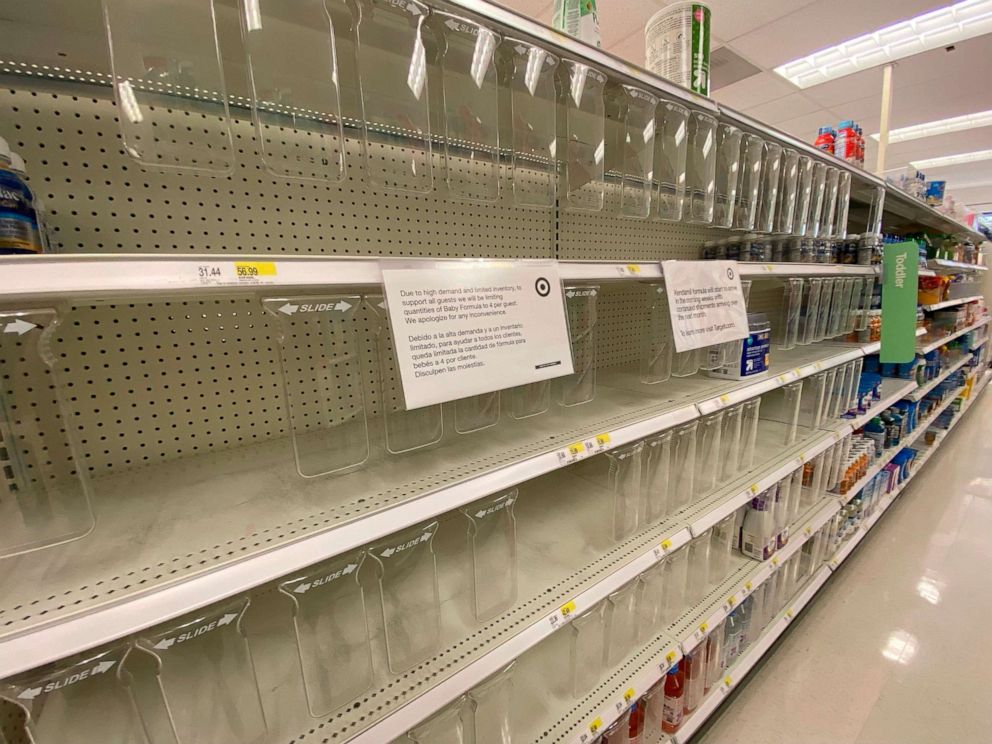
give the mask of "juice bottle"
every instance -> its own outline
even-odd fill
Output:
[[[628,744],[640,744],[646,716],[646,705],[645,700],[641,699],[631,707],[628,731]]]
[[[818,131],[818,135],[814,145],[817,149],[833,154],[835,143],[835,131],[830,127],[821,127]]]
[[[662,730],[666,733],[675,733],[682,723],[684,712],[684,675],[681,668],[681,663],[676,663],[668,671],[665,679],[664,696],[664,706],[662,722]]]
[[[704,694],[708,693],[712,686],[719,682],[723,669],[722,665],[723,659],[723,650],[722,652],[724,630],[722,626],[713,630],[707,637],[705,642],[706,652],[706,675],[704,689]]]
[[[706,672],[705,653],[706,643],[700,643],[693,650],[686,654],[683,660],[685,693],[683,699],[683,710],[685,715],[692,713],[702,700],[705,689],[705,678]]]

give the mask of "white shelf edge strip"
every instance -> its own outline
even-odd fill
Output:
[[[874,266],[868,265],[792,263],[788,262],[774,263],[738,262],[740,276],[817,276],[840,275],[874,275],[878,273]]]
[[[178,256],[138,254],[90,254],[78,256],[55,255],[0,257],[0,293],[5,299],[80,294],[113,294],[146,292],[207,291],[305,286],[381,285],[383,268],[439,263],[459,265],[479,263],[468,259],[395,259],[372,257],[254,255],[234,256]],[[661,279],[663,274],[660,262],[634,262],[558,261],[559,275],[566,281],[625,279]],[[739,263],[739,272],[745,276],[864,275],[873,273],[872,267],[791,263],[771,264]],[[238,276],[238,265],[245,267],[265,265],[268,272],[242,278]],[[532,259],[531,262],[544,263],[553,259]]]
[[[955,261],[947,259],[928,259],[928,266],[952,269],[956,269],[964,271],[984,271],[988,270],[988,266]]]
[[[983,326],[989,322],[992,316],[986,316],[977,322],[940,339],[932,342],[922,347],[917,347],[917,353],[924,354],[937,348],[971,331]]]
[[[979,350],[988,340],[987,336],[978,342],[973,346],[969,349],[973,352]]]
[[[685,719],[678,731],[670,740],[681,744],[687,742],[718,707],[733,689],[751,670],[782,634],[794,618],[809,602],[831,575],[826,566],[821,566],[796,594],[783,610],[768,625],[759,637],[745,650],[734,664],[724,672],[724,677],[716,688],[710,691],[696,710]]]
[[[981,300],[984,298],[980,295],[976,295],[962,298],[948,300],[933,304],[927,304],[921,305],[922,309],[926,311],[934,311],[946,308]]]
[[[957,360],[945,369],[936,377],[924,385],[909,393],[906,397],[913,401],[920,401],[929,393],[955,372],[967,363],[973,356],[969,353],[965,353]]]
[[[881,341],[875,341],[862,346],[866,356],[879,353],[881,349]],[[926,329],[922,327],[917,327],[915,334],[917,338],[926,334]]]

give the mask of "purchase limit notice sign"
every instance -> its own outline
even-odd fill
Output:
[[[440,264],[427,268],[384,269],[382,273],[387,306],[406,405],[411,409],[571,374],[573,366],[560,280],[556,264],[540,262]]]
[[[662,266],[676,351],[680,352],[745,338],[749,333],[746,307],[736,261],[663,261]]]

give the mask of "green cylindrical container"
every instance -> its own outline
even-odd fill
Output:
[[[709,95],[710,40],[710,10],[707,5],[697,2],[676,2],[658,11],[648,22],[645,30],[646,68],[656,74],[684,87],[704,95]]]
[[[555,0],[552,23],[553,27],[588,44],[597,47],[601,47],[601,41],[596,0]]]

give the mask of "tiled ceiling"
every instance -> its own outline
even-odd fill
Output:
[[[712,92],[715,99],[767,123],[811,142],[819,128],[849,117],[859,122],[867,134],[879,131],[882,69],[872,69],[802,90],[771,71],[775,66],[853,37],[949,4],[947,0],[832,0],[828,3],[799,0],[711,0],[713,47],[724,46],[758,68],[760,72]],[[957,43],[952,51],[938,49],[901,60],[894,68],[891,126],[897,128],[992,108],[992,35]],[[644,28],[649,18],[668,3],[661,0],[604,1],[598,4],[603,48],[638,65],[644,65]],[[915,159],[992,149],[992,126],[890,145],[885,170],[896,174]],[[992,159],[981,162],[926,170],[926,177],[945,180],[958,205],[968,205],[975,211],[992,211]],[[553,3],[544,0],[500,0],[503,4],[550,25]],[[866,165],[874,170],[877,150],[874,140],[868,140]]]

